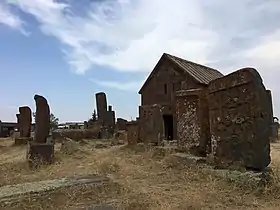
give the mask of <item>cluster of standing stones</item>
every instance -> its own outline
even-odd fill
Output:
[[[207,87],[198,89],[185,90],[183,89],[176,92],[175,103],[175,112],[177,127],[177,148],[181,151],[202,157],[211,157],[215,164],[224,167],[237,164],[248,169],[259,170],[263,170],[271,163],[270,152],[270,136],[278,134],[278,126],[277,133],[273,127],[273,111],[271,94],[270,90],[266,90],[261,77],[255,69],[251,68],[243,68],[220,78],[211,81]],[[157,103],[151,106],[151,113],[148,120],[143,120],[139,117],[132,121],[127,122],[126,120],[119,118],[115,124],[115,113],[112,109],[112,106],[107,107],[107,101],[105,93],[101,92],[96,94],[97,110],[98,119],[96,123],[103,129],[102,137],[111,137],[116,130],[126,130],[128,143],[131,146],[140,142],[161,144],[163,141],[162,135],[163,129],[162,121],[159,120],[162,116],[163,107]],[[31,124],[31,110],[28,106],[20,107],[17,116],[19,127],[20,137],[15,140],[16,144],[28,143],[27,158],[32,168],[40,163],[53,163],[54,143],[48,140],[50,129],[50,109],[47,101],[43,96],[35,95],[34,99],[36,103],[35,135],[34,138],[30,138]],[[90,129],[92,125],[87,124],[84,129]],[[149,131],[143,134],[142,130]]]
[[[272,134],[273,114],[272,100],[270,90],[266,90],[261,77],[255,69],[251,68],[243,68],[220,78],[211,81],[207,87],[198,89],[184,90],[180,90],[176,92],[175,103],[175,107],[177,126],[177,148],[181,151],[187,152],[200,157],[210,157],[213,163],[217,166],[226,168],[237,164],[244,168],[254,170],[263,170],[271,163],[270,150],[270,138]],[[162,141],[161,132],[162,125],[157,120],[163,108],[157,104],[152,107],[149,124],[142,122],[141,117],[134,121],[127,122],[127,136],[129,144],[136,144],[139,142],[149,143]],[[151,132],[146,134],[148,138],[141,137],[141,130],[145,126],[150,126]]]
[[[50,109],[47,101],[44,97],[39,95],[35,95],[34,98],[36,105],[35,130],[35,134],[33,138],[31,136],[31,132],[32,114],[31,109],[27,106],[19,107],[19,114],[16,114],[18,123],[19,133],[19,137],[15,138],[15,144],[17,145],[24,144],[28,144],[27,151],[27,159],[30,167],[35,168],[42,164],[49,164],[53,163],[54,159],[54,143],[48,140],[50,129]]]

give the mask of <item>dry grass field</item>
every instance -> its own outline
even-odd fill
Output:
[[[154,210],[199,209],[263,209],[267,210],[280,209],[280,189],[278,181],[278,166],[280,169],[280,143],[273,144],[271,153],[272,157],[272,167],[274,171],[274,184],[261,190],[252,189],[246,185],[240,186],[234,183],[229,182],[220,178],[216,178],[210,173],[206,173],[197,166],[187,165],[179,161],[168,153],[162,154],[153,149],[149,148],[139,147],[129,148],[125,146],[116,146],[98,149],[94,147],[95,142],[89,142],[77,145],[72,152],[61,151],[58,144],[56,150],[56,164],[49,166],[45,166],[35,171],[29,169],[25,160],[25,147],[17,147],[11,146],[12,142],[10,139],[0,139],[0,186],[11,184],[43,180],[76,175],[94,174],[107,175],[112,181],[104,186],[100,187],[92,186],[80,186],[59,190],[42,196],[36,199],[24,199],[20,202],[14,205],[13,209],[76,209],[89,203],[106,203],[120,209],[143,210],[150,209]]]

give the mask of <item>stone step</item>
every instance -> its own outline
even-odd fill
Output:
[[[77,185],[88,184],[94,184],[98,185],[108,183],[109,179],[109,178],[105,177],[101,177],[96,175],[89,175],[85,176],[73,177],[50,180],[46,180],[42,181],[25,183],[21,184],[12,185],[8,185],[1,187],[0,188],[0,203],[3,202],[9,202],[14,201],[18,199],[23,196],[33,194],[38,194],[52,191],[65,187],[69,187]]]

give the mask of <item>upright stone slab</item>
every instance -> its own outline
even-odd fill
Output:
[[[15,145],[20,145],[25,144],[29,141],[31,140],[31,132],[32,114],[31,109],[27,106],[22,106],[24,107],[19,107],[19,114],[17,114],[18,123],[18,127],[20,135],[19,137],[15,138]]]
[[[22,106],[24,107],[19,107],[20,116],[21,120],[21,130],[20,137],[29,138],[31,134],[31,128],[32,118],[31,109],[27,106]]]
[[[50,130],[50,109],[47,101],[44,97],[39,95],[35,95],[34,98],[36,105],[35,130],[35,134],[34,141],[29,143],[28,152],[27,150],[29,164],[31,168],[36,167],[42,164],[48,164],[53,163],[54,147],[54,146],[53,142],[47,142]]]
[[[104,92],[100,92],[95,94],[96,100],[96,104],[98,120],[103,127],[105,120],[106,122],[107,106],[107,101],[106,94]]]
[[[140,121],[139,119],[140,125],[140,140],[147,144],[150,143],[156,145],[157,145],[161,144],[164,137],[163,130],[164,127],[162,114],[161,112],[162,106],[157,104],[152,105],[140,106],[139,109]]]
[[[48,135],[49,137],[50,127],[50,109],[47,101],[44,97],[39,95],[35,95],[34,98],[36,105],[36,109],[35,124],[36,122],[35,131],[35,142],[40,143],[46,143],[47,139]]]
[[[217,163],[224,163],[229,164],[234,163],[238,163],[245,167],[253,169],[261,170],[265,168],[269,165],[271,160],[270,155],[270,144],[269,139],[271,132],[270,127],[271,125],[272,107],[270,95],[266,90],[262,82],[261,76],[254,68],[244,68],[209,83],[209,108],[212,151]]]
[[[209,120],[208,103],[207,99],[206,90],[202,89],[193,89],[189,90],[182,90],[176,92],[176,115],[177,121],[178,149],[184,151],[189,152],[195,155],[202,156],[206,156],[210,149],[210,135]]]

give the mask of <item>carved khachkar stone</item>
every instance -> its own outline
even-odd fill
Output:
[[[39,95],[35,95],[34,98],[36,105],[36,109],[35,124],[36,122],[35,131],[35,142],[44,143],[47,141],[47,137],[49,136],[50,128],[50,109],[47,101],[44,97]]]
[[[32,116],[31,109],[27,106],[22,106],[24,107],[19,107],[20,117],[20,137],[29,138],[31,134],[31,130]]]
[[[195,155],[204,156],[209,152],[211,143],[210,140],[209,116],[208,107],[208,103],[206,95],[206,90],[202,89],[192,89],[190,90],[182,90],[176,92],[176,115],[177,121],[178,149],[184,151],[189,152]]]
[[[96,104],[97,110],[98,122],[99,120],[102,126],[106,120],[107,108],[107,103],[106,94],[104,92],[100,92],[95,94],[96,100]]]
[[[152,105],[139,106],[139,114],[140,118],[139,119],[140,129],[139,133],[140,137],[140,141],[145,143],[147,144],[151,143],[152,144],[158,145],[162,143],[164,136],[164,124],[162,114],[160,110],[164,108],[160,105],[156,104]]]
[[[209,109],[212,152],[217,163],[225,163],[227,164],[238,163],[245,167],[253,169],[261,170],[265,168],[269,165],[271,160],[270,155],[270,144],[269,139],[271,132],[270,128],[271,124],[272,108],[270,96],[263,85],[261,77],[255,69],[251,68],[244,68],[209,83]]]
[[[31,126],[32,120],[31,109],[27,106],[22,106],[24,107],[19,107],[19,114],[16,114],[17,118],[17,126],[19,134],[19,136],[16,136],[15,134],[15,145],[21,145],[25,144],[29,141],[31,140]]]
[[[33,141],[28,144],[27,155],[29,166],[32,168],[40,166],[42,164],[48,164],[53,163],[54,159],[53,154],[54,156],[54,143],[50,141],[47,141],[49,135],[50,129],[50,109],[47,101],[44,97],[39,95],[35,95],[34,98],[36,105],[35,130],[35,134],[34,141]]]

